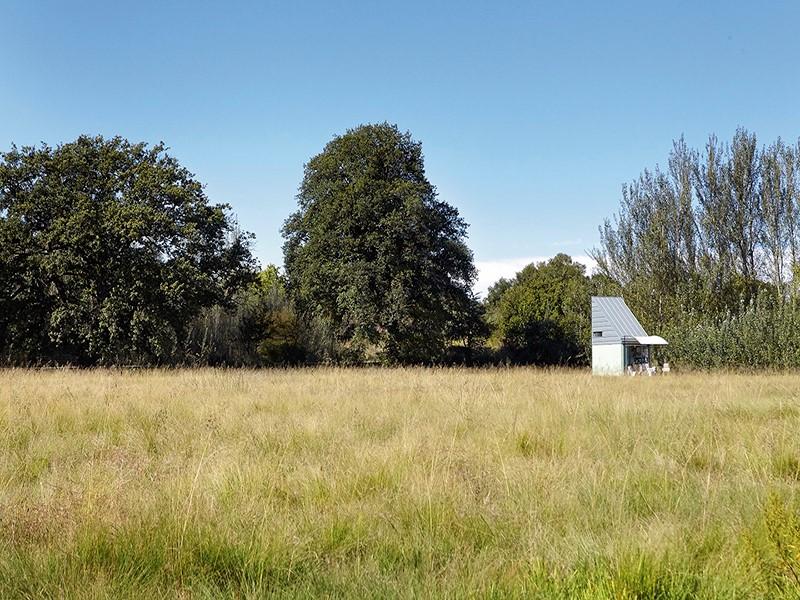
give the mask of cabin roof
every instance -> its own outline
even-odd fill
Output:
[[[642,326],[625,303],[623,297],[592,296],[592,312],[593,330],[603,330],[607,332],[602,340],[593,338],[593,343],[608,343],[628,341],[634,341],[638,338],[649,337]]]

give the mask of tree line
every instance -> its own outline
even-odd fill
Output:
[[[711,136],[703,149],[690,149],[682,138],[674,142],[665,167],[646,171],[624,188],[619,212],[600,227],[601,245],[594,253],[600,275],[607,278],[611,290],[623,295],[649,331],[659,332],[671,342],[665,355],[678,364],[700,367],[800,368],[800,314],[798,304],[798,252],[800,248],[800,187],[800,145],[779,140],[760,146],[755,134],[740,128],[727,144]]]
[[[689,149],[682,139],[674,143],[666,172],[657,167],[624,187],[620,212],[601,227],[601,245],[593,253],[599,268],[591,274],[565,254],[524,268],[513,278],[499,280],[482,300],[472,292],[476,274],[465,223],[456,209],[441,198],[426,176],[421,144],[392,124],[358,126],[335,138],[306,163],[295,210],[282,225],[284,265],[260,268],[251,254],[253,235],[239,227],[228,205],[211,203],[201,183],[162,146],[85,136],[58,146],[14,147],[0,156],[0,361],[4,365],[214,365],[251,366],[321,364],[530,364],[585,365],[590,357],[590,295],[622,293],[648,329],[670,338],[673,361],[719,366],[800,364],[794,273],[800,240],[796,167],[800,167],[800,149],[779,141],[759,149],[755,136],[741,129],[729,145],[711,138],[703,153]]]

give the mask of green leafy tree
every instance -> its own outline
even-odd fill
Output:
[[[251,283],[239,290],[230,306],[215,305],[204,309],[191,325],[187,342],[187,357],[196,364],[204,364],[234,366],[259,366],[292,365],[316,361],[320,353],[315,345],[318,341],[313,325],[300,320],[286,291],[285,282],[275,265],[268,265]]]
[[[261,324],[260,339],[256,349],[263,365],[293,365],[318,361],[324,351],[319,346],[324,336],[315,327],[315,323],[302,320],[298,314],[291,299],[287,293],[285,279],[274,265],[270,265],[260,273],[257,285],[257,295],[264,309]]]
[[[240,231],[226,211],[227,205],[210,203],[199,181],[160,145],[131,144],[123,138],[83,137],[55,148],[49,146],[16,148],[0,156],[0,273],[4,279],[0,291],[0,343],[5,362],[76,362],[81,364],[162,363],[178,360],[189,322],[206,306],[229,303],[236,291],[252,278],[254,271],[249,234]]]
[[[496,327],[499,316],[499,307],[503,296],[514,284],[514,279],[501,278],[489,287],[487,295],[483,302],[486,323],[491,328]]]
[[[590,340],[590,309],[591,283],[585,272],[585,267],[564,254],[559,254],[549,261],[528,265],[509,283],[502,283],[499,288],[503,294],[493,299],[494,304],[492,320],[494,341],[499,347],[502,356],[516,363],[578,365],[587,363]]]
[[[797,178],[800,155],[797,145],[788,145],[780,140],[759,151],[755,135],[740,128],[727,145],[712,135],[702,151],[690,150],[682,139],[675,142],[668,158],[669,171],[644,171],[640,177],[624,188],[619,213],[602,225],[600,248],[593,253],[601,273],[620,284],[634,312],[641,314],[646,328],[676,322],[692,311],[715,318],[738,311],[762,292],[764,282],[772,284],[776,297],[785,302],[795,293],[790,278],[797,260],[798,232],[796,224],[800,195]]]
[[[467,226],[454,207],[441,200],[425,175],[421,145],[392,124],[363,125],[333,139],[321,153],[308,162],[298,196],[299,209],[284,223],[285,264],[290,290],[301,312],[327,325],[342,354],[358,360],[377,358],[389,362],[415,363],[439,360],[445,353],[455,326],[465,318],[475,319],[474,299],[470,290],[475,274],[471,253],[465,243]]]

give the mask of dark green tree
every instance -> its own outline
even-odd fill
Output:
[[[55,148],[49,146],[13,148],[0,156],[0,348],[3,361],[17,363],[48,362],[72,362],[86,365],[131,363],[156,364],[179,360],[187,326],[203,307],[226,303],[255,274],[248,233],[241,232],[226,211],[227,205],[210,203],[196,178],[160,145],[132,144],[121,138],[83,137]]]
[[[454,207],[439,199],[433,185],[426,179],[421,145],[394,125],[384,124],[361,126],[333,139],[320,154],[309,160],[298,195],[299,208],[286,222],[283,229],[285,266],[291,293],[307,318],[319,320],[328,326],[343,356],[349,355],[358,360],[376,358],[387,362],[414,363],[441,360],[456,328],[463,332],[463,320],[476,318],[471,288],[475,273],[471,253],[465,243],[467,226]]]
[[[590,340],[590,298],[592,291],[590,279],[585,275],[585,267],[564,254],[559,254],[549,261],[528,265],[509,283],[503,283],[501,287],[495,289],[492,318],[494,344],[498,346],[502,356],[515,363],[555,365],[579,365],[587,363]],[[496,297],[499,289],[502,295]]]
[[[187,359],[196,364],[204,364],[234,366],[283,366],[317,362],[318,358],[322,353],[319,348],[319,332],[314,329],[314,324],[300,320],[286,291],[284,278],[275,265],[268,265],[250,284],[239,290],[230,306],[217,305],[204,309],[191,325],[187,342]]]

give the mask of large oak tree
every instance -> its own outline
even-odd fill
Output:
[[[0,352],[5,363],[76,362],[81,364],[160,363],[178,360],[187,326],[203,307],[225,302],[253,273],[253,261],[249,249],[249,235],[239,232],[223,204],[211,204],[198,181],[159,145],[132,144],[122,138],[83,137],[65,145],[15,148],[0,156]]]
[[[465,244],[467,226],[454,207],[438,198],[436,190],[426,177],[421,145],[392,124],[359,126],[330,141],[322,152],[308,162],[298,196],[299,209],[285,222],[285,266],[291,291],[304,314],[327,325],[342,350],[351,352],[357,360],[377,358],[390,362],[424,362],[440,359],[453,337],[468,338],[476,313],[471,287],[475,274],[471,252]]]

